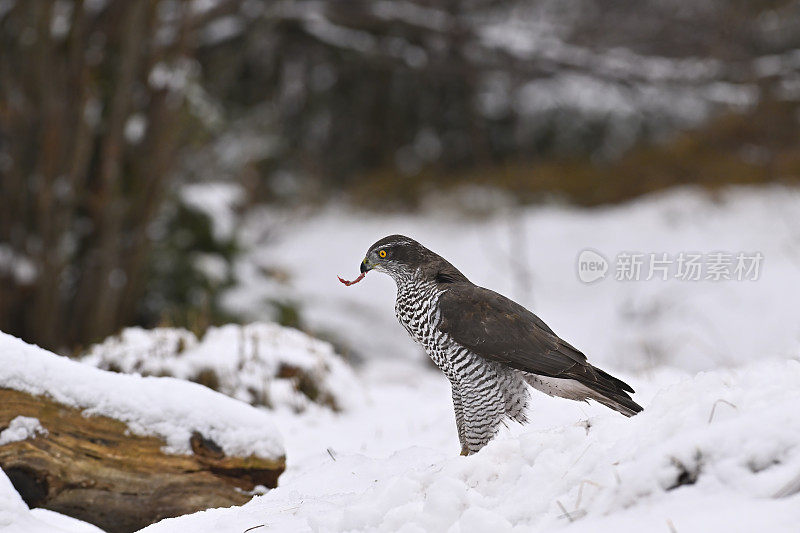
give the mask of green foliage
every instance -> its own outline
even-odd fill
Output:
[[[273,308],[273,320],[281,325],[298,329],[302,329],[302,320],[300,306],[295,302],[279,300],[273,300],[269,300],[268,304]]]
[[[218,298],[222,291],[233,283],[230,271],[230,265],[238,250],[234,239],[216,239],[212,230],[212,222],[208,215],[193,209],[177,201],[168,208],[159,223],[160,229],[156,232],[164,236],[155,245],[151,256],[146,293],[139,315],[139,323],[148,326],[156,325],[188,328],[200,337],[209,326],[227,322],[234,318],[225,313],[219,305]],[[204,256],[225,265],[227,271],[221,279],[203,270],[197,261]]]

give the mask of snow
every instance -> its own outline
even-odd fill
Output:
[[[210,364],[222,375],[236,367],[237,353],[258,354],[259,364],[221,379],[230,395],[246,399],[246,380],[271,379],[282,358],[305,361],[303,369],[329,368],[322,380],[347,407],[339,410],[304,400],[300,409],[290,395],[275,397],[273,409],[250,409],[250,423],[265,412],[283,436],[288,465],[276,488],[240,507],[215,509],[162,521],[143,530],[149,533],[180,531],[207,532],[400,531],[499,532],[503,531],[628,532],[795,531],[800,515],[800,342],[800,283],[800,191],[786,187],[730,188],[712,195],[686,187],[613,207],[582,209],[556,205],[519,207],[502,194],[478,201],[464,194],[455,202],[433,197],[421,213],[366,213],[343,205],[297,214],[266,208],[233,225],[247,253],[233,266],[238,284],[226,294],[226,307],[256,321],[270,315],[269,299],[296,303],[305,329],[319,333],[362,361],[354,375],[328,345],[268,323],[212,329],[202,340],[182,330],[128,330],[93,349],[94,365],[106,357],[131,371],[146,373],[164,370],[186,378]],[[335,277],[354,278],[365,250],[376,240],[393,232],[412,236],[448,258],[474,282],[506,294],[535,311],[561,336],[587,353],[590,361],[633,385],[645,412],[628,419],[601,406],[551,398],[534,391],[528,425],[511,424],[477,455],[460,458],[448,382],[411,342],[393,314],[394,284],[388,277],[371,272],[357,286],[345,287]],[[614,259],[621,253],[759,253],[765,258],[758,279],[750,281],[615,280]],[[605,278],[584,284],[577,275],[577,257],[589,248],[611,262]],[[269,349],[273,337],[281,349]]]
[[[148,120],[142,113],[136,113],[128,118],[124,127],[124,135],[126,140],[131,144],[138,144],[143,138],[147,128]]]
[[[210,253],[194,253],[192,262],[194,267],[208,279],[212,284],[220,284],[226,281],[229,271],[228,263],[224,258],[219,255]]]
[[[213,20],[203,28],[201,40],[204,46],[210,46],[216,44],[238,37],[242,34],[244,27],[243,21],[239,17],[230,15]]]
[[[421,380],[423,387],[380,391],[386,409],[381,415],[368,406],[363,414],[375,430],[411,424],[404,439],[394,432],[394,451],[364,440],[366,450],[353,446],[365,432],[351,433],[352,447],[305,458],[306,465],[288,472],[278,488],[239,508],[221,509],[164,521],[143,530],[151,533],[163,531],[234,532],[265,523],[270,531],[536,531],[596,531],[614,526],[626,531],[665,529],[669,520],[680,531],[748,531],[756,522],[770,531],[791,531],[800,515],[800,492],[773,497],[800,474],[800,420],[795,413],[800,397],[800,361],[777,361],[679,378],[668,373],[657,376],[639,395],[647,409],[630,420],[598,407],[585,407],[586,417],[576,403],[536,396],[533,426],[514,426],[473,457],[459,458],[445,391]],[[338,421],[330,420],[324,428],[304,427],[305,439],[288,438],[288,446],[325,447],[353,429],[346,421],[337,433]]]
[[[181,189],[181,198],[186,205],[209,216],[212,221],[212,231],[217,240],[229,240],[234,232],[236,221],[235,211],[244,199],[244,192],[242,188],[235,184],[219,182],[213,183],[200,183],[184,185]]]
[[[276,458],[284,455],[282,441],[270,414],[195,384],[176,379],[117,374],[101,370],[56,355],[0,332],[0,355],[4,364],[0,367],[0,387],[46,396],[61,404],[82,409],[86,416],[103,415],[124,421],[135,434],[159,436],[166,442],[165,450],[170,453],[191,454],[189,442],[192,432],[197,431],[219,444],[227,455],[245,457],[253,454],[267,458]]]
[[[611,208],[517,207],[496,198],[482,219],[459,214],[437,202],[423,214],[372,214],[334,207],[297,220],[282,212],[267,209],[243,224],[245,239],[254,249],[235,267],[241,283],[226,296],[230,309],[263,316],[266,296],[298,302],[306,327],[333,336],[363,358],[359,374],[366,399],[340,414],[314,406],[300,414],[275,413],[288,449],[288,467],[277,488],[239,508],[214,510],[160,522],[144,531],[350,531],[673,531],[794,531],[800,515],[800,421],[795,413],[800,397],[800,309],[796,307],[800,261],[800,193],[795,189],[777,188],[732,188],[712,196],[694,189],[679,189]],[[372,272],[357,286],[343,287],[334,276],[353,278],[365,251],[378,238],[397,232],[413,236],[449,259],[474,281],[508,295],[530,307],[566,339],[585,350],[592,362],[632,384],[645,411],[629,420],[602,407],[534,394],[528,426],[511,425],[477,455],[459,458],[448,382],[429,366],[393,317],[394,282]],[[621,252],[668,253],[760,252],[765,258],[757,281],[699,281],[616,281],[613,264],[604,279],[584,284],[577,275],[577,257],[589,248],[612,260]],[[284,272],[284,277],[264,278],[263,271]]]
[[[394,232],[412,236],[449,260],[474,282],[508,296],[536,312],[549,326],[600,365],[637,374],[665,365],[692,372],[746,363],[766,355],[790,357],[800,352],[800,308],[795,303],[800,295],[800,190],[776,187],[760,189],[734,188],[713,195],[689,188],[649,196],[621,206],[589,209],[556,206],[496,208],[483,216],[459,215],[440,201],[431,203],[430,211],[419,214],[368,213],[342,207],[294,216],[268,209],[245,220],[241,241],[251,251],[233,267],[240,282],[223,297],[229,311],[254,319],[270,315],[270,299],[296,303],[305,328],[324,335],[363,359],[426,359],[419,348],[414,347],[393,314],[395,284],[386,276],[371,271],[360,284],[347,288],[336,281],[337,274],[352,280],[367,249],[375,241]],[[592,284],[581,283],[576,272],[577,257],[585,249],[596,250],[612,261],[620,252],[666,253],[673,257],[682,252],[759,252],[765,257],[758,281],[616,281],[613,268],[606,279]],[[286,273],[282,276],[264,277],[264,271]]]
[[[26,257],[17,253],[8,245],[4,244],[0,244],[0,278],[5,277],[9,277],[13,278],[15,282],[21,285],[28,285],[33,283],[36,279],[38,275],[37,269],[35,263]]]
[[[129,328],[91,348],[81,361],[100,368],[145,375],[169,376],[187,380],[200,381],[201,376],[211,374],[217,382],[214,388],[220,392],[251,404],[302,411],[308,407],[312,400],[302,392],[304,377],[313,384],[313,401],[335,408],[344,408],[358,400],[358,381],[352,370],[335,352],[330,344],[311,337],[297,330],[270,323],[254,323],[243,326],[231,325],[210,328],[201,340],[188,330],[173,328],[158,328],[150,331],[139,328]]]
[[[439,32],[446,32],[454,23],[450,14],[443,10],[426,7],[420,5],[412,2],[391,1],[381,0],[382,1],[373,2],[370,7],[375,15],[387,21],[401,21],[412,26],[417,26]]]
[[[0,530],[4,533],[102,533],[101,530],[92,525],[54,512],[41,509],[30,510],[18,494],[4,472],[0,468]]]
[[[43,427],[38,419],[32,417],[18,416],[9,422],[9,426],[0,433],[0,446],[10,443],[21,441],[36,437],[38,435],[47,435],[47,430]]]

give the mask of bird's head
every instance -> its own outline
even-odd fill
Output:
[[[359,270],[363,273],[374,270],[388,274],[396,281],[417,275],[425,277],[434,277],[445,271],[448,275],[464,277],[453,266],[441,257],[411,238],[400,235],[392,235],[379,240],[369,248]]]

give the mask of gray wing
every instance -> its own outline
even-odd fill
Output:
[[[630,386],[588,363],[585,355],[568,343],[560,338],[537,316],[517,303],[493,291],[470,284],[458,284],[451,287],[439,299],[440,322],[437,328],[474,353],[488,360],[500,362],[518,370],[549,377],[573,379],[595,388],[616,392],[620,390],[634,392]]]

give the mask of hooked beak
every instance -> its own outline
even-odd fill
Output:
[[[365,273],[372,269],[372,265],[368,262],[367,258],[363,258],[365,259],[361,262],[360,269],[360,273]]]

